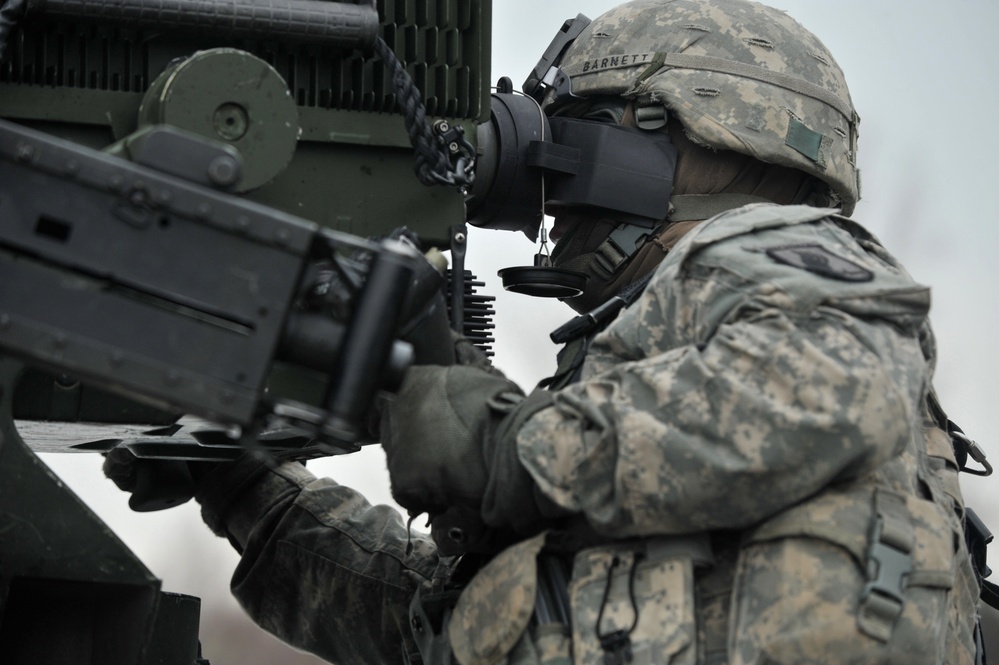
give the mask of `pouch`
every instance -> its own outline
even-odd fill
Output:
[[[657,547],[651,542],[609,545],[584,550],[576,554],[570,592],[573,625],[572,632],[573,662],[577,665],[606,665],[607,650],[626,649],[610,657],[621,664],[636,665],[694,664],[696,657],[693,566],[692,557],[681,548]]]
[[[732,665],[799,665],[811,663],[932,665],[944,662],[949,620],[949,594],[954,585],[956,540],[944,510],[933,502],[866,487],[851,493],[829,494],[776,517],[752,534],[742,549],[736,571],[730,651]],[[891,529],[911,541],[910,570],[905,574],[900,604],[869,593],[868,563],[871,556],[872,523],[882,515],[877,505],[891,505]],[[888,579],[906,566],[886,556],[881,559]]]
[[[454,609],[449,627],[449,640],[456,660],[462,665],[493,665],[510,662],[514,646],[518,646],[516,660],[530,660],[537,657],[533,644],[517,645],[525,635],[535,608],[535,599],[537,588],[537,557],[544,545],[548,533],[544,532],[534,537],[511,546],[498,555],[479,571],[462,593]]]

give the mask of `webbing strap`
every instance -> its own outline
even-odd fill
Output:
[[[800,78],[771,70],[758,66],[715,57],[677,53],[667,53],[661,62],[663,67],[711,71],[764,82],[816,99],[834,108],[852,123],[855,122],[855,112],[851,105],[839,96],[824,88]]]
[[[853,126],[859,119],[851,104],[838,95],[823,87],[800,78],[758,66],[717,57],[679,53],[648,52],[633,54],[624,54],[603,58],[603,62],[596,64],[589,62],[564,67],[563,72],[571,77],[594,75],[609,69],[643,67],[634,82],[632,91],[664,67],[671,68],[711,71],[764,82],[810,97],[831,106],[844,116]]]
[[[577,380],[589,345],[590,338],[581,334],[580,336],[570,340],[558,354],[558,365],[554,374],[538,383],[538,387],[556,391],[563,388]]]
[[[754,203],[774,203],[770,200],[762,197],[746,194],[724,193],[700,195],[698,194],[676,195],[670,198],[670,211],[667,217],[669,221],[674,222],[704,220],[728,210],[737,208]]]

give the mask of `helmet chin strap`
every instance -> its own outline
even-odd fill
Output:
[[[563,267],[570,270],[577,269],[572,265],[581,259],[593,262],[593,269],[599,278],[608,281],[622,269],[646,242],[649,236],[656,234],[657,229],[651,229],[627,223],[622,223],[617,226],[590,256],[584,255],[569,260]]]
[[[626,223],[617,224],[603,241],[595,248],[568,259],[560,264],[560,268],[577,271],[586,276],[586,288],[577,296],[561,299],[578,313],[584,313],[602,304],[607,298],[612,297],[621,288],[628,286],[635,279],[627,276],[631,271],[630,267],[641,253],[662,230],[662,226],[651,229]]]
[[[631,223],[619,223],[595,249],[563,261],[556,267],[552,262],[558,260],[559,248],[567,248],[571,243],[571,237],[577,227],[570,228],[550,257],[547,250],[547,235],[542,227],[541,244],[532,267],[507,268],[499,272],[506,290],[539,297],[553,297],[565,300],[575,298],[594,285],[590,281],[595,279],[607,285],[626,267],[651,237],[659,235],[667,224],[706,219],[725,211],[753,203],[773,203],[768,198],[747,194],[718,193],[703,195],[674,195],[670,201],[670,213],[666,222],[651,228]]]
[[[627,223],[617,225],[595,250],[576,256],[557,267],[551,264],[552,259],[544,252],[546,247],[545,236],[542,236],[541,252],[535,255],[535,265],[531,267],[516,267],[499,271],[505,289],[532,296],[553,297],[569,301],[583,294],[592,278],[607,284],[626,266],[651,236],[656,234],[658,230]],[[577,229],[571,229],[560,242],[564,248],[569,242],[568,236]]]

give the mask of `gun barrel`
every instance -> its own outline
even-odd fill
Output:
[[[367,50],[373,46],[380,29],[378,14],[374,6],[312,0],[28,0],[28,14],[75,21],[91,21],[170,31],[198,31],[247,38],[263,38],[279,42],[317,42]]]

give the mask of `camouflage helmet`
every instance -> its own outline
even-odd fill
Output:
[[[783,12],[748,0],[637,0],[618,6],[589,23],[567,49],[557,67],[569,78],[572,97],[619,96],[635,101],[639,121],[643,116],[662,117],[662,107],[679,122],[693,141],[710,148],[744,153],[764,162],[802,170],[829,185],[829,204],[840,206],[849,215],[860,197],[856,152],[859,118],[855,111],[841,69],[821,41]],[[545,104],[556,103],[554,88],[549,88]]]

